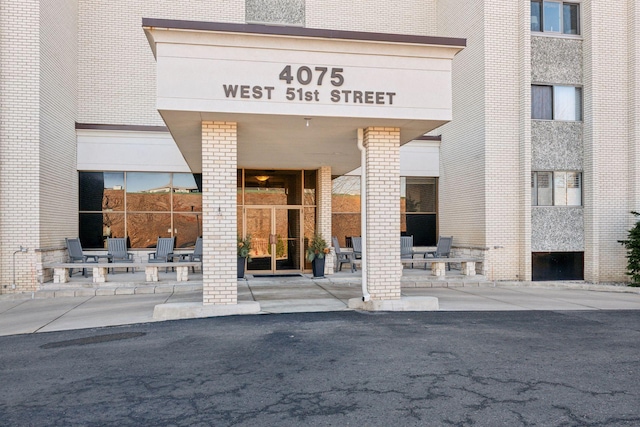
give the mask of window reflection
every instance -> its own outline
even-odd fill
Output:
[[[118,213],[106,212],[104,213],[81,213],[79,216],[79,237],[84,248],[106,248],[106,238],[111,237],[125,237],[124,217],[124,213]]]
[[[332,206],[333,212],[360,212],[361,207],[360,196],[360,176],[340,176],[332,180]]]
[[[244,204],[249,205],[298,205],[302,204],[302,171],[249,170],[245,170],[245,197]]]
[[[124,173],[100,172],[84,172],[79,174],[79,206],[81,211],[124,211]]]
[[[127,174],[126,180],[127,206],[127,211],[166,211],[170,210],[171,173],[142,173],[132,172]]]
[[[545,1],[543,6],[544,22],[544,32],[561,32],[561,3],[559,2]]]
[[[436,182],[435,178],[417,177],[403,177],[401,180],[401,212],[410,212],[435,213],[437,196],[436,191]]]
[[[316,194],[317,176],[317,172],[313,170],[304,171],[304,205],[316,205]]]
[[[198,212],[202,212],[202,195],[195,178],[193,174],[177,174],[173,174],[173,210],[177,211]]]
[[[138,248],[152,248],[156,246],[158,237],[172,237],[171,220],[171,215],[166,213],[128,213],[126,219],[128,236],[131,243],[131,247]]]
[[[198,214],[184,214],[174,214],[173,218],[174,222],[174,234],[176,238],[176,247],[179,248],[194,247],[197,238],[201,236],[202,224],[202,215]]]

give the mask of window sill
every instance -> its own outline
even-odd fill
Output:
[[[583,36],[581,35],[575,35],[559,33],[549,32],[543,32],[531,31],[531,36],[534,37],[558,38],[562,39],[583,40]]]
[[[531,208],[584,208],[584,206],[582,205],[531,205]]]
[[[540,122],[549,122],[568,123],[583,123],[583,120],[565,120],[545,119],[533,119],[532,117],[531,121]]]

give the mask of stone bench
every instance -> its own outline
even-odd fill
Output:
[[[438,258],[429,257],[425,258],[401,259],[403,265],[423,264],[426,270],[427,264],[431,264],[432,276],[444,277],[446,274],[446,263],[459,263],[461,266],[461,271],[464,276],[476,276],[476,268],[475,264],[482,261],[481,259],[471,258]]]
[[[201,266],[201,262],[160,262],[156,263],[126,262],[98,263],[94,262],[86,262],[82,263],[57,263],[45,264],[43,268],[51,268],[54,270],[53,283],[67,283],[69,280],[69,269],[80,269],[91,268],[93,273],[93,283],[103,283],[107,282],[108,269],[117,268],[144,268],[145,272],[145,280],[148,282],[158,282],[158,268],[170,268],[175,269],[177,282],[188,281],[188,274],[189,268]]]

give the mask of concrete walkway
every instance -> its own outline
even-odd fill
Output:
[[[10,335],[153,322],[154,307],[159,304],[202,301],[202,284],[200,274],[193,275],[187,283],[171,282],[172,273],[160,277],[161,281],[155,284],[145,284],[141,273],[129,274],[122,273],[109,277],[118,279],[95,288],[88,278],[74,277],[69,283],[62,285],[47,284],[43,290],[33,294],[0,296],[0,335]],[[439,298],[439,311],[580,310],[640,310],[640,289],[623,286],[592,285],[580,282],[493,283],[482,277],[466,278],[454,274],[446,280],[434,280],[420,271],[404,271],[402,286],[402,297],[428,296]],[[238,281],[238,301],[258,301],[262,314],[335,311],[348,310],[348,299],[362,297],[360,275],[342,272],[325,279],[313,279],[309,276],[262,278],[249,277]]]

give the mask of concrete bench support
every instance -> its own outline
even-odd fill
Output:
[[[429,264],[431,264],[432,275],[441,278],[446,276],[446,265],[449,263],[459,263],[461,266],[461,273],[466,276],[476,276],[476,263],[482,261],[478,259],[466,258],[414,258],[412,259],[404,259],[400,261],[405,265],[423,264],[425,268]]]
[[[67,283],[69,280],[69,269],[67,268],[57,267],[59,268],[54,268],[53,282],[56,283]]]
[[[463,261],[462,263],[461,261],[461,266],[462,274],[468,276],[475,276],[476,274],[476,270],[475,261]]]
[[[106,264],[103,266],[93,267],[93,283],[105,283],[107,280],[107,273],[108,267]]]
[[[446,263],[444,262],[433,262],[431,265],[432,276],[442,277],[446,276]]]
[[[145,265],[145,280],[148,282],[158,282],[159,278],[158,277],[158,267],[156,266],[147,265],[146,267]]]
[[[114,268],[144,268],[145,272],[145,280],[148,282],[159,282],[158,268],[172,268],[176,270],[176,280],[180,282],[188,281],[189,272],[189,268],[200,266],[200,262],[177,262],[155,263],[151,264],[143,263],[116,263],[60,263],[48,264],[43,267],[48,268],[53,268],[54,272],[53,283],[65,283],[69,282],[69,270],[74,269],[91,268],[93,272],[92,283],[106,283],[108,280],[108,270]]]

